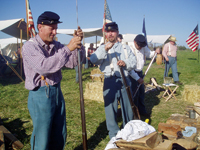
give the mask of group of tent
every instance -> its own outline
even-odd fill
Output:
[[[5,33],[13,37],[14,38],[0,39],[0,50],[2,55],[9,57],[12,59],[16,59],[18,57],[13,53],[16,53],[20,44],[24,43],[27,39],[27,34],[26,23],[23,18],[18,19],[6,20],[0,21],[0,30]],[[102,37],[100,43],[97,44],[97,40],[94,44],[96,48],[97,47],[104,41],[103,38],[102,28],[89,28],[85,29],[82,29],[82,30],[84,34],[84,38],[86,38],[94,36],[98,36]],[[164,44],[171,35],[147,35],[147,42],[150,43]],[[128,45],[129,45],[133,44],[133,40],[137,34],[123,34],[123,42],[128,43]],[[64,34],[68,35],[73,36],[73,34],[75,29],[57,29],[57,34]],[[90,44],[91,43],[85,43],[83,42],[84,45],[87,53],[87,50]],[[1,73],[1,65],[3,61],[0,61],[0,75]]]

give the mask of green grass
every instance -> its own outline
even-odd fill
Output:
[[[4,122],[4,126],[21,141],[24,145],[23,150],[30,150],[30,138],[32,131],[32,121],[29,114],[27,106],[28,91],[24,87],[24,83],[16,76],[10,76],[8,77],[0,77],[0,99],[1,103],[0,112],[0,116]],[[199,70],[200,63],[198,63],[198,53],[190,51],[178,51],[178,69],[180,80],[184,84],[179,87],[176,94],[178,99],[178,101],[171,99],[167,102],[162,98],[159,97],[163,94],[163,91],[156,91],[146,94],[145,98],[145,102],[148,112],[152,112],[152,116],[149,123],[157,129],[159,122],[165,122],[169,118],[171,114],[177,113],[184,114],[185,108],[188,105],[193,105],[190,103],[182,100],[181,92],[184,88],[184,85],[193,85],[195,84],[200,85],[200,68]],[[67,127],[67,140],[65,148],[67,150],[78,150],[82,149],[82,128],[80,110],[79,85],[75,81],[75,69],[62,69],[63,78],[61,86],[66,103],[66,111],[67,119],[66,117]],[[104,103],[85,99],[85,111],[88,149],[93,150],[100,150],[104,149],[109,140],[106,125],[104,109]],[[155,77],[159,85],[162,85],[163,81],[164,68],[164,64],[160,65],[153,63],[153,64],[145,78],[145,82],[149,83],[151,77]],[[92,69],[91,68],[83,71],[83,90],[87,82],[92,82],[89,76]],[[122,122],[119,117],[119,126]],[[147,64],[144,68],[144,72],[147,66]],[[171,72],[170,70],[169,75],[172,76]],[[148,64],[150,61],[145,62]],[[142,118],[143,121],[146,118]]]

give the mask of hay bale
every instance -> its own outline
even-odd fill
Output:
[[[84,96],[85,99],[96,100],[94,101],[104,102],[103,95],[103,82],[88,82],[86,85]]]
[[[200,99],[200,86],[196,85],[186,85],[185,84],[184,89],[182,93],[183,100],[186,101],[193,102],[194,103],[199,101]]]
[[[105,73],[101,72],[99,68],[95,68],[97,69],[93,69],[91,72],[90,79],[91,77],[92,81],[96,81],[103,82],[104,80],[104,74]]]
[[[97,69],[93,69],[91,72],[91,75],[96,74],[105,74],[102,72],[101,71],[99,68],[95,68]]]

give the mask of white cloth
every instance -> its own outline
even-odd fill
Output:
[[[107,145],[105,149],[106,150],[108,150],[112,148],[117,148],[116,144],[114,143],[118,140],[122,139],[128,141],[128,142],[131,141],[144,137],[156,131],[155,128],[147,123],[140,120],[132,120],[128,122],[121,131],[118,131],[117,135],[110,140]]]
[[[135,44],[134,44],[130,46],[133,53],[135,54],[137,62],[137,66],[136,66],[135,70],[133,70],[129,71],[129,75],[134,79],[137,81],[140,77],[138,75],[135,71],[142,71],[143,67],[144,67],[145,57],[146,56],[148,58],[152,58],[154,55],[155,51],[151,51],[147,46],[143,47],[141,50],[137,50],[135,46]]]
[[[127,141],[131,141],[141,138],[150,134],[151,133],[156,131],[154,127],[153,127],[147,123],[140,120],[131,120],[131,122],[130,120],[120,132],[119,130],[116,136],[116,139],[119,139],[120,138]]]
[[[112,148],[118,148],[115,143],[117,141],[116,138],[117,137],[112,137],[111,139],[106,146],[107,147],[103,150],[108,150]]]
[[[192,136],[194,134],[192,133],[197,133],[197,129],[195,127],[187,126],[185,127],[185,131],[182,131],[183,136],[188,137]]]

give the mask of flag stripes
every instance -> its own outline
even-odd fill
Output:
[[[37,34],[36,33],[35,29],[32,15],[30,7],[29,2],[30,1],[26,0],[27,8],[26,6],[27,10],[26,13],[27,11],[27,20],[28,18],[27,22],[28,26],[29,37],[33,37]]]
[[[199,41],[198,28],[198,24],[195,29],[193,31],[189,36],[187,40],[186,41],[186,42],[189,47],[193,52],[197,50],[199,45]]]

